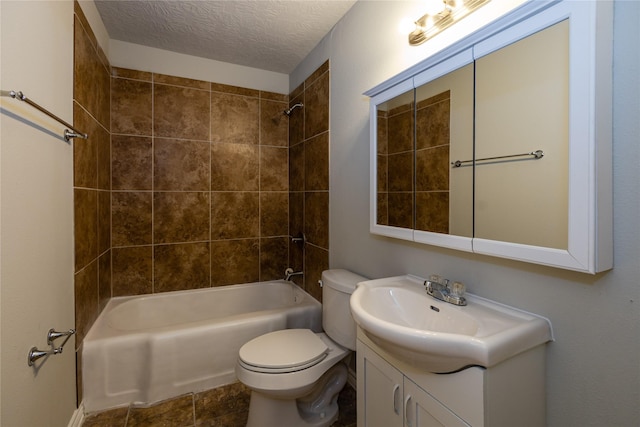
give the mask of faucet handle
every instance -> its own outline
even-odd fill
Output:
[[[465,285],[461,282],[460,282],[455,281],[451,286],[451,292],[452,296],[457,297],[461,297],[465,295],[466,289]]]
[[[441,284],[441,285],[446,283],[447,281],[447,279],[442,279],[444,278],[439,275],[435,274],[431,274],[433,275],[430,275],[428,281],[434,283]]]

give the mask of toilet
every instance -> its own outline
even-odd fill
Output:
[[[240,348],[236,368],[237,379],[251,389],[250,407],[247,427],[301,427],[308,426],[321,427],[328,426],[338,418],[337,396],[347,381],[348,371],[345,360],[355,349],[356,339],[356,326],[350,312],[349,299],[358,283],[368,279],[348,271],[336,269],[322,272],[323,318],[324,333],[315,333],[308,329],[286,329],[265,334],[246,343]]]

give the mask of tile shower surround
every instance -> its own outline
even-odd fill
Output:
[[[112,67],[111,94],[112,167],[112,296],[118,296],[191,289],[281,278],[288,263],[288,163],[287,118],[281,112],[286,109],[288,96],[182,78]]]
[[[83,338],[110,297],[280,278],[287,264],[304,270],[306,276],[295,280],[317,298],[322,299],[317,284],[322,271],[328,267],[328,138],[329,68],[327,61],[289,96],[121,68],[112,69],[78,3],[74,1],[74,124],[91,135],[88,140],[74,140],[75,303],[78,401],[82,400],[81,346]],[[289,245],[288,234],[307,233],[306,248]],[[296,101],[306,103],[288,119],[281,112]]]
[[[329,87],[330,79],[329,62],[326,61],[289,95],[289,107],[302,102],[305,107],[294,110],[289,119],[289,228],[291,236],[304,232],[306,236],[306,242],[303,249],[301,245],[290,243],[290,265],[297,271],[305,271],[304,277],[297,276],[293,279],[318,300],[322,300],[321,289],[318,285],[322,271],[329,268]]]

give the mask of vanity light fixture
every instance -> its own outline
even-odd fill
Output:
[[[409,44],[413,46],[419,45],[455,23],[490,1],[491,0],[427,0],[432,4],[436,4],[436,9],[426,13],[415,22],[416,28],[408,35]]]

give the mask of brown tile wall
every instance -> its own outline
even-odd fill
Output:
[[[88,139],[74,139],[74,216],[75,268],[74,287],[77,366],[80,366],[79,350],[86,333],[111,295],[111,204],[110,200],[111,178],[110,151],[110,79],[109,64],[79,5],[75,1],[74,8],[74,73],[73,118],[75,126],[89,135]],[[81,385],[81,373],[78,368],[77,381]],[[81,387],[78,386],[79,398],[81,401]]]
[[[321,301],[321,290],[317,283],[320,279],[322,271],[329,267],[329,86],[329,62],[327,61],[310,75],[306,80],[289,95],[289,106],[302,102],[304,106],[293,111],[289,119],[289,180],[290,186],[289,201],[289,224],[290,234],[295,236],[303,232],[306,236],[306,242],[304,246],[290,242],[290,266],[297,271],[304,271],[304,276],[298,276],[293,279],[316,298]]]
[[[131,295],[191,289],[281,278],[288,263],[288,140],[287,117],[282,113],[287,107],[288,96],[208,82],[113,67],[111,80],[112,180],[112,282],[113,296]]]

